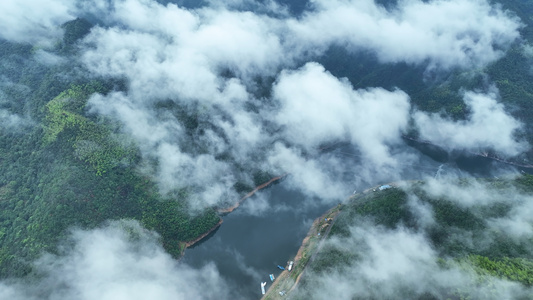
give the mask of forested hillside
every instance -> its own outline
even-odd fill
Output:
[[[525,291],[507,295],[514,299],[531,299],[530,288],[533,283],[533,241],[524,233],[530,229],[527,225],[520,223],[523,227],[512,227],[511,222],[520,222],[519,211],[528,208],[533,195],[533,176],[526,175],[510,180],[458,180],[454,182],[436,183],[414,182],[384,190],[370,191],[353,197],[343,206],[331,229],[324,246],[307,267],[307,271],[292,299],[306,299],[313,296],[322,288],[329,290],[328,284],[337,276],[348,282],[352,281],[360,289],[346,290],[346,296],[352,299],[382,299],[389,289],[408,299],[496,299],[506,290],[498,280],[507,280],[520,284]],[[410,238],[423,239],[413,248],[409,248]],[[371,255],[366,251],[375,250],[383,245],[383,253]],[[412,272],[418,272],[423,279],[408,278]],[[444,193],[435,191],[437,186],[450,190]],[[390,269],[388,274],[380,274],[380,269]],[[390,244],[386,240],[392,237],[397,240]],[[524,235],[515,231],[523,229]],[[432,273],[426,273],[429,267]],[[453,281],[459,279],[461,284]]]
[[[355,88],[365,88],[377,86],[385,87],[392,90],[398,88],[408,93],[416,109],[443,115],[457,121],[466,120],[472,115],[471,108],[466,105],[463,100],[463,93],[470,90],[487,91],[496,88],[499,101],[504,104],[511,114],[525,124],[533,124],[533,84],[533,73],[530,68],[533,63],[533,20],[530,16],[533,11],[533,3],[529,1],[515,0],[517,1],[492,1],[498,3],[508,10],[509,14],[519,18],[523,26],[520,30],[521,39],[512,44],[510,48],[502,58],[483,68],[473,68],[465,70],[452,70],[448,72],[441,72],[437,70],[429,69],[424,65],[413,65],[406,63],[397,63],[383,64],[371,53],[362,52],[352,53],[341,47],[333,47],[329,49],[328,53],[318,60],[337,77],[347,77]],[[517,137],[524,136],[533,145],[533,131],[530,126],[525,126]],[[514,160],[522,162],[533,162],[533,153],[531,148],[526,154]],[[414,138],[418,136],[418,131],[414,128],[406,133]],[[380,1],[386,6],[393,6],[397,1]]]
[[[157,231],[161,235],[164,248],[176,257],[180,256],[183,249],[181,242],[193,240],[215,226],[221,220],[213,209],[191,213],[187,205],[188,190],[179,192],[179,197],[165,198],[159,192],[153,181],[136,170],[140,158],[135,143],[119,132],[117,126],[108,120],[87,113],[85,106],[90,95],[120,89],[120,82],[85,77],[81,74],[77,74],[79,66],[71,66],[66,69],[57,69],[32,60],[31,55],[38,51],[29,45],[21,45],[2,41],[0,47],[2,74],[10,80],[1,88],[6,96],[17,100],[0,102],[0,108],[10,113],[25,117],[5,121],[0,131],[0,236],[0,277],[20,276],[30,272],[30,262],[45,251],[55,251],[57,242],[69,234],[68,229],[75,227],[86,229],[98,227],[108,220],[123,219],[136,219],[147,228]],[[57,53],[76,54],[72,44],[88,32],[87,21],[79,19],[65,24],[64,41],[57,44]]]
[[[31,274],[33,261],[46,252],[55,252],[74,227],[89,230],[105,225],[110,220],[131,219],[158,233],[164,249],[176,258],[182,254],[185,242],[194,240],[220,222],[217,208],[233,205],[247,192],[276,176],[291,173],[291,188],[300,190],[313,205],[336,202],[354,189],[352,185],[379,181],[387,176],[398,178],[418,162],[418,155],[401,136],[424,140],[424,129],[435,119],[454,129],[431,142],[447,151],[482,152],[523,164],[533,163],[533,102],[533,25],[531,1],[470,1],[465,12],[481,11],[478,19],[490,25],[486,33],[476,22],[463,22],[461,15],[448,11],[458,28],[449,28],[438,22],[426,22],[434,28],[426,32],[416,13],[418,8],[433,11],[448,3],[454,8],[458,1],[405,1],[401,9],[395,10],[396,1],[367,1],[311,1],[236,1],[218,5],[211,1],[98,1],[101,6],[67,1],[53,2],[66,10],[35,13],[44,19],[21,18],[21,30],[28,38],[17,35],[19,28],[7,26],[0,42],[0,279]],[[427,237],[438,252],[440,269],[462,267],[531,286],[532,261],[530,240],[517,242],[504,233],[489,230],[484,219],[506,216],[513,208],[503,200],[484,207],[463,208],[452,201],[435,199],[415,184],[406,190],[395,189],[358,197],[345,207],[331,234],[341,240],[361,218],[386,230],[407,228]],[[360,254],[331,247],[315,260],[311,267],[317,274],[331,272],[339,262],[350,266]],[[391,44],[382,41],[400,34],[411,37],[408,24],[427,41],[440,41],[443,51],[430,51],[433,45]],[[366,16],[370,25],[392,24],[391,35],[373,35],[357,23],[338,25],[355,19],[339,13],[346,10]],[[431,226],[421,225],[406,204],[415,196],[436,217]],[[495,181],[487,184],[530,195],[532,178],[525,176],[511,182]],[[488,235],[498,243],[486,247],[453,238],[455,233],[470,236]],[[351,163],[324,148],[347,144],[354,148]],[[476,108],[464,99],[482,97],[486,115],[477,116]],[[453,143],[446,139],[465,128],[467,138]],[[444,291],[442,295],[463,297],[462,291]],[[453,61],[454,54],[465,61]],[[487,59],[475,57],[487,53]]]

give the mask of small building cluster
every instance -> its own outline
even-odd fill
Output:
[[[379,187],[379,189],[380,191],[392,188],[392,186],[387,184],[388,185],[383,185]]]

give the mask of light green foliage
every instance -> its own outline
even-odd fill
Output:
[[[31,263],[45,251],[52,252],[56,251],[58,243],[66,238],[71,227],[90,229],[100,226],[109,220],[128,219],[138,220],[144,227],[157,231],[160,235],[162,244],[171,255],[179,257],[183,250],[184,241],[193,240],[217,224],[220,219],[213,209],[190,214],[186,205],[188,196],[185,192],[173,197],[163,197],[153,182],[138,173],[137,168],[139,160],[137,148],[129,139],[120,133],[120,128],[109,120],[86,114],[85,106],[90,96],[95,93],[105,94],[113,90],[123,90],[124,82],[119,79],[87,79],[79,76],[81,66],[74,61],[70,64],[48,65],[38,64],[32,56],[37,49],[29,45],[16,44],[0,40],[0,73],[12,83],[1,87],[6,96],[1,108],[22,116],[28,115],[35,126],[18,129],[0,128],[0,216],[0,279],[31,273]],[[76,56],[76,42],[88,32],[91,25],[87,21],[78,19],[64,24],[65,35],[63,41],[58,44],[56,55],[66,54]],[[196,127],[191,116],[191,128]]]
[[[111,131],[103,124],[98,124],[82,115],[85,104],[89,96],[93,93],[102,89],[102,85],[95,83],[82,86],[75,85],[60,94],[46,105],[46,120],[44,141],[47,145],[57,140],[59,135],[63,134],[66,143],[70,144],[78,158],[93,167],[98,175],[106,173],[109,169],[117,166],[120,162],[129,161],[134,154],[133,147],[127,148],[122,145],[111,135]]]
[[[0,167],[3,171],[0,175],[0,278],[24,275],[31,271],[29,263],[44,251],[54,251],[57,242],[65,238],[72,226],[88,229],[99,226],[107,220],[126,219],[135,219],[141,222],[144,227],[157,231],[161,236],[163,245],[167,251],[176,257],[180,256],[183,249],[181,242],[193,239],[218,223],[219,217],[212,209],[195,216],[189,215],[186,205],[187,195],[183,193],[178,198],[164,198],[158,193],[154,183],[138,174],[132,165],[119,166],[99,175],[91,168],[87,168],[85,163],[76,158],[72,149],[64,146],[64,139],[60,137],[52,144],[45,146],[41,143],[44,132],[38,127],[35,132],[27,135],[7,135],[0,138],[0,149],[6,153],[4,159],[0,160]]]
[[[215,226],[220,219],[214,210],[207,210],[191,217],[185,204],[188,200],[185,192],[174,198],[162,198],[152,181],[139,175],[136,170],[137,153],[133,144],[124,142],[124,137],[114,132],[114,128],[104,120],[93,119],[84,115],[84,107],[89,96],[95,92],[105,93],[110,88],[97,81],[73,85],[43,106],[44,122],[43,127],[35,127],[23,135],[13,132],[3,132],[0,136],[0,230],[0,278],[25,275],[31,271],[30,263],[44,251],[54,251],[57,243],[68,235],[68,229],[74,226],[86,229],[94,228],[111,219],[137,219],[144,227],[157,231],[162,237],[161,241],[166,250],[177,258],[183,252],[183,242],[191,240]]]
[[[506,257],[494,259],[490,259],[489,257],[477,255],[470,255],[463,261],[473,266],[476,272],[480,275],[487,274],[519,282],[527,286],[533,285],[533,260],[524,258],[510,258]]]
[[[44,142],[49,143],[55,141],[60,133],[70,128],[79,127],[84,134],[90,134],[90,125],[89,126],[90,121],[82,115],[85,106],[89,96],[94,93],[103,92],[103,86],[98,83],[79,85],[74,85],[61,93],[45,105],[46,115],[45,119],[46,121]]]
[[[64,108],[68,102],[69,98],[65,97],[60,97],[64,94],[62,94],[46,104],[47,112],[46,120],[48,125],[45,127],[45,131],[44,142],[49,143],[54,142],[59,134],[65,130],[77,126],[81,126],[88,121],[83,117],[75,113],[69,111]]]

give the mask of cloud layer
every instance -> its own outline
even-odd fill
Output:
[[[499,7],[482,0],[398,1],[398,5],[385,8],[369,0],[316,0],[298,17],[292,16],[284,6],[268,0],[263,5],[246,1],[232,1],[226,5],[213,3],[194,9],[148,0],[100,0],[71,2],[56,0],[44,4],[26,0],[6,4],[0,19],[0,37],[11,41],[49,46],[61,38],[60,24],[76,17],[91,16],[98,23],[79,44],[79,60],[92,76],[123,79],[127,88],[104,95],[92,95],[87,106],[89,112],[116,120],[137,143],[143,156],[142,170],[153,177],[164,194],[188,188],[192,208],[200,208],[239,200],[233,187],[236,182],[253,183],[253,172],[262,171],[277,175],[291,173],[285,184],[323,201],[337,202],[352,191],[356,177],[346,173],[355,172],[367,182],[397,178],[418,159],[399,149],[404,145],[401,136],[412,125],[418,127],[421,137],[451,149],[476,150],[490,148],[507,155],[517,155],[529,147],[514,136],[523,126],[507,113],[494,94],[465,92],[464,101],[472,112],[467,120],[454,122],[441,116],[414,111],[406,92],[373,87],[356,90],[346,78],[337,78],[315,61],[331,47],[340,46],[351,52],[371,52],[382,63],[408,63],[440,71],[481,68],[501,57],[509,45],[519,38],[520,21]],[[157,238],[135,224],[114,223],[107,227],[90,231],[74,231],[69,245],[60,256],[46,255],[34,264],[42,278],[27,287],[20,283],[4,282],[0,284],[0,298],[21,299],[147,299],[188,298],[223,299],[235,296],[212,265],[196,270],[172,260],[157,243]],[[404,229],[389,231],[368,224],[351,229],[351,238],[329,242],[334,247],[366,247],[366,254],[357,265],[322,278],[316,295],[342,299],[353,295],[394,297],[400,286],[409,286],[414,294],[421,295],[427,291],[475,286],[467,271],[456,268],[441,270],[436,263],[436,254],[423,235]],[[532,231],[519,229],[529,222],[530,200],[524,199],[509,218],[489,220],[494,229],[508,230],[521,239]],[[343,142],[355,149],[358,159],[346,164],[346,158],[322,151],[323,145]],[[409,204],[423,226],[434,222],[430,211],[413,198]],[[515,284],[494,280],[500,299],[522,290]],[[62,60],[43,51],[36,51],[36,59],[52,65]],[[0,108],[0,124],[18,123],[17,117]],[[449,186],[439,190],[436,183],[431,191],[447,193]],[[468,198],[479,205],[478,199]]]
[[[127,91],[106,96],[94,95],[89,103],[92,111],[118,119],[137,141],[145,158],[157,162],[153,173],[163,192],[188,187],[195,189],[194,205],[205,206],[236,197],[231,188],[238,181],[250,182],[250,174],[236,169],[305,173],[328,186],[338,186],[340,172],[331,172],[342,164],[336,159],[317,159],[316,150],[324,143],[343,141],[353,145],[361,152],[365,165],[360,174],[370,174],[369,168],[388,168],[393,177],[401,172],[392,170],[405,155],[395,156],[390,153],[391,146],[402,144],[401,133],[407,129],[411,115],[408,95],[400,90],[389,91],[379,88],[354,90],[347,79],[337,79],[319,64],[307,61],[317,58],[332,45],[344,46],[351,51],[372,51],[382,62],[407,62],[439,69],[480,67],[500,57],[507,45],[518,38],[519,22],[504,11],[483,1],[436,1],[432,2],[406,1],[387,9],[370,1],[317,1],[299,18],[292,17],[283,6],[268,4],[254,12],[244,9],[250,5],[247,1],[189,9],[171,4],[165,6],[149,0],[117,0],[94,6],[93,15],[105,11],[101,26],[95,27],[82,45],[82,62],[91,72],[100,76],[124,78],[129,82]],[[521,125],[506,114],[501,105],[475,93],[466,93],[465,100],[474,112],[470,121],[455,123],[419,112],[414,114],[415,123],[420,127],[422,136],[445,141],[450,147],[471,149],[495,147],[512,156],[526,150],[525,145],[512,138]]]
[[[90,231],[77,230],[73,231],[68,245],[61,249],[61,256],[47,254],[33,264],[40,277],[29,283],[15,282],[0,282],[0,298],[5,299],[21,300],[42,299],[177,299],[195,298],[200,299],[230,299],[229,288],[213,265],[209,264],[200,269],[193,269],[186,265],[176,261],[167,254],[158,243],[156,235],[140,227],[138,223],[122,221],[110,223],[108,226]]]
[[[351,228],[351,237],[328,240],[325,248],[334,248],[345,253],[352,253],[357,258],[341,269],[331,270],[316,277],[311,273],[306,274],[308,282],[303,290],[298,291],[314,299],[321,299],[331,297],[337,299],[390,299],[427,297],[431,295],[437,298],[460,294],[464,296],[468,295],[476,299],[516,299],[532,292],[517,283],[488,276],[480,278],[475,275],[474,270],[464,265],[450,263],[446,268],[439,265],[437,252],[431,247],[429,241],[421,234],[402,228],[395,230],[387,230],[367,224]]]
[[[6,1],[2,6],[2,10],[0,20],[0,38],[21,43],[29,43],[36,44],[40,46],[51,46],[55,39],[59,39],[63,36],[59,26],[65,22],[75,18],[73,3],[69,1],[59,0],[55,0],[44,2],[32,0],[22,0],[20,1]]]
[[[424,183],[415,186],[421,190],[415,194],[411,188],[405,188],[408,197],[406,209],[413,215],[416,224],[407,225],[400,222],[394,229],[379,225],[363,215],[355,214],[346,235],[335,235],[326,241],[322,248],[329,253],[323,257],[318,256],[316,260],[336,261],[337,265],[328,267],[321,263],[312,263],[296,293],[301,297],[319,299],[330,297],[337,299],[415,299],[429,297],[444,298],[461,296],[476,299],[519,299],[531,294],[531,288],[518,283],[495,277],[476,269],[459,249],[468,249],[466,253],[491,253],[497,261],[503,244],[507,254],[524,252],[517,256],[531,257],[531,239],[533,235],[533,220],[531,214],[532,197],[503,182],[480,181],[436,180],[429,179]],[[437,209],[438,203],[448,201],[460,208],[462,219],[446,223],[454,218],[445,216],[448,212]],[[447,226],[445,237],[441,237],[437,243],[430,238],[436,231],[437,226]],[[420,200],[419,195],[431,196],[432,202]],[[450,242],[455,246],[441,246]],[[470,220],[466,218],[464,212],[470,215]],[[457,224],[471,224],[466,227]],[[501,211],[501,207],[509,207]]]
[[[398,1],[398,5],[385,8],[370,0],[359,1],[319,0],[313,2],[315,10],[305,13],[301,20],[291,20],[291,26],[296,34],[298,43],[312,44],[316,47],[326,47],[333,43],[341,45],[353,50],[365,49],[374,52],[382,62],[404,62],[418,64],[429,61],[430,66],[440,68],[481,66],[503,56],[502,50],[519,37],[520,22],[508,13],[483,1]]]
[[[523,125],[506,112],[503,105],[496,101],[496,93],[485,94],[472,92],[465,92],[464,97],[464,102],[471,112],[467,120],[454,122],[437,114],[433,114],[429,115],[422,112],[416,112],[413,117],[419,128],[421,138],[433,142],[446,149],[460,149],[477,150],[489,148],[509,156],[516,155],[527,150],[528,146],[525,142],[517,140],[515,134],[521,130]]]
[[[398,90],[391,92],[378,88],[363,90],[354,90],[346,79],[339,80],[326,71],[321,65],[314,63],[309,63],[295,72],[286,71],[281,73],[276,84],[273,89],[274,97],[279,100],[281,107],[275,116],[275,121],[286,128],[287,139],[294,143],[301,145],[308,150],[315,149],[323,143],[341,140],[346,140],[359,146],[364,156],[376,164],[391,161],[386,145],[399,142],[400,132],[407,127],[410,106],[408,96],[403,92]]]

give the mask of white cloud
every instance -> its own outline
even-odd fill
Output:
[[[279,64],[286,60],[286,55],[280,43],[278,22],[265,16],[257,15],[250,12],[229,11],[223,8],[216,10],[209,8],[199,9],[192,12],[171,4],[163,6],[152,1],[128,0],[114,3],[115,8],[108,17],[121,24],[124,29],[113,28],[96,28],[86,41],[95,47],[84,54],[85,64],[94,72],[102,75],[125,76],[131,81],[131,90],[137,93],[142,92],[150,96],[189,99],[212,102],[221,102],[219,91],[226,81],[218,74],[226,68],[246,78],[256,74],[263,75],[276,70]],[[153,90],[154,85],[158,87],[157,91]]]
[[[304,158],[300,151],[293,148],[289,148],[277,142],[275,146],[268,155],[268,164],[272,167],[274,171],[279,173],[286,172],[290,173],[290,178],[286,179],[283,183],[294,189],[299,190],[308,195],[317,197],[323,201],[338,201],[350,193],[344,183],[339,180],[339,171],[341,170],[340,161],[332,157]]]
[[[433,207],[429,204],[422,202],[416,195],[412,194],[408,194],[408,199],[407,206],[414,217],[416,224],[421,228],[428,228],[436,223],[435,222]]]
[[[509,156],[516,155],[527,150],[528,146],[525,142],[517,140],[515,134],[522,129],[522,124],[506,112],[502,103],[496,102],[497,93],[484,94],[472,92],[465,92],[464,97],[464,102],[472,112],[467,120],[459,121],[455,122],[447,118],[443,118],[438,114],[428,114],[421,112],[416,112],[413,117],[419,129],[421,138],[432,142],[447,149],[464,149],[477,151],[481,149],[490,148]]]
[[[307,274],[309,282],[304,293],[317,299],[333,298],[338,299],[350,299],[354,297],[368,299],[409,299],[432,295],[438,298],[451,296],[455,293],[470,296],[477,299],[511,299],[520,296],[526,295],[531,292],[517,283],[486,276],[478,280],[473,271],[465,266],[456,265],[452,262],[446,267],[439,266],[437,253],[430,245],[423,234],[411,232],[403,228],[395,230],[387,230],[368,224],[352,227],[349,237],[329,239],[324,248],[335,248],[348,255],[355,255],[353,261],[338,268],[324,272],[319,275]]]
[[[36,272],[41,276],[30,284],[12,281],[0,283],[0,296],[4,299],[24,300],[37,299],[111,299],[115,300],[126,299],[230,299],[231,290],[212,263],[200,269],[194,269],[171,258],[160,246],[154,233],[146,231],[135,222],[128,221],[112,222],[108,227],[88,231],[76,230],[72,233],[71,246],[66,246],[60,255],[45,255],[35,262]]]
[[[394,162],[389,153],[387,144],[400,143],[400,132],[407,127],[410,106],[407,94],[398,90],[391,92],[378,88],[363,90],[354,90],[346,79],[339,80],[325,70],[321,65],[314,63],[308,63],[299,70],[290,72],[286,71],[282,72],[274,88],[274,97],[280,101],[280,111],[273,118],[279,124],[284,126],[287,133],[287,139],[292,143],[302,145],[308,150],[315,149],[322,143],[341,140],[351,142],[360,147],[363,155],[377,165]]]
[[[422,3],[418,1],[400,2],[398,8],[387,11],[369,1],[315,1],[313,9],[297,19],[287,14],[286,7],[267,2],[264,6],[243,1],[188,9],[171,4],[163,5],[150,0],[115,0],[84,8],[96,15],[102,15],[104,27],[95,27],[86,39],[82,60],[89,70],[97,75],[127,78],[128,90],[126,94],[95,97],[89,102],[94,111],[119,119],[138,142],[145,157],[155,159],[160,166],[155,175],[164,190],[192,185],[199,192],[202,204],[215,203],[215,197],[224,197],[234,181],[250,177],[230,164],[228,159],[251,168],[258,164],[268,170],[291,165],[286,159],[290,156],[298,161],[289,169],[297,171],[295,166],[314,164],[318,173],[327,174],[328,182],[340,181],[339,161],[329,158],[319,162],[313,158],[303,158],[298,149],[282,156],[273,146],[275,140],[283,140],[314,154],[318,145],[325,142],[341,140],[350,142],[362,152],[364,162],[359,174],[369,180],[376,177],[376,173],[399,174],[398,160],[406,155],[391,155],[390,147],[401,143],[400,134],[407,126],[410,106],[407,95],[401,91],[388,91],[378,88],[354,90],[346,79],[337,79],[317,63],[309,63],[294,71],[283,71],[308,58],[308,53],[320,54],[331,45],[343,40],[351,50],[368,49],[376,52],[383,61],[430,62],[443,67],[480,65],[496,59],[501,53],[495,49],[517,38],[517,21],[482,1],[466,1],[463,7],[453,0]],[[154,108],[162,101],[171,101],[200,123],[203,129],[186,134],[184,121],[177,114]],[[263,99],[252,93],[257,88],[254,78],[277,75],[272,99]],[[472,14],[484,26],[478,27],[465,21],[464,15]],[[213,173],[202,171],[207,164],[213,166]],[[276,162],[274,166],[265,165],[266,161]],[[473,35],[480,38],[468,44]],[[426,17],[437,12],[438,16],[432,18]],[[239,9],[250,6],[255,10]],[[340,188],[342,182],[332,185]],[[419,41],[429,47],[421,47]]]
[[[332,44],[341,44],[354,51],[373,50],[383,62],[429,63],[443,68],[480,66],[496,59],[507,44],[517,38],[519,23],[500,9],[482,1],[400,1],[397,7],[387,10],[371,1],[317,1],[299,18],[290,17],[285,6],[268,1],[264,5],[242,0],[220,5],[212,4],[191,10],[172,4],[163,5],[151,0],[126,0],[96,1],[71,4],[55,1],[52,5],[61,5],[58,16],[72,12],[100,17],[101,21],[84,40],[81,60],[94,75],[127,79],[127,92],[92,96],[88,106],[95,112],[118,119],[137,142],[145,159],[157,162],[155,168],[147,167],[164,191],[192,186],[200,206],[215,204],[220,199],[232,197],[231,186],[238,180],[246,180],[250,177],[242,167],[248,171],[261,164],[262,169],[297,172],[315,184],[303,184],[314,194],[318,193],[316,186],[324,186],[324,191],[333,191],[329,186],[343,190],[342,170],[358,167],[359,176],[370,181],[384,174],[401,174],[399,162],[407,157],[403,154],[391,154],[391,146],[401,145],[400,133],[407,128],[410,106],[408,96],[400,90],[390,91],[379,88],[354,90],[347,79],[337,79],[317,63],[308,63],[298,70],[287,71],[310,57],[309,53],[321,54]],[[497,105],[474,101],[480,97],[472,96],[472,110],[481,114],[459,128],[466,138],[455,137],[452,141],[464,147],[497,146],[516,153],[522,145],[508,136],[519,125]],[[338,159],[312,157],[320,144],[340,140],[353,144],[362,153],[362,162],[356,166],[342,166]],[[271,100],[252,93],[257,87],[254,79],[258,77],[276,77]],[[472,139],[469,135],[488,125],[485,116],[494,111],[489,117],[500,116],[487,138]],[[171,103],[200,125],[201,129],[187,129],[183,116],[170,109],[160,109],[161,103]],[[279,139],[299,148],[285,151],[274,145]],[[416,114],[419,123],[434,121],[447,125],[446,121]],[[423,133],[431,134],[432,126],[422,126]],[[39,60],[55,58],[39,53]],[[305,175],[305,165],[316,171]],[[500,132],[504,139],[494,138]],[[308,174],[318,174],[318,180]],[[450,125],[448,131],[458,129]]]
[[[66,62],[66,59],[62,57],[52,53],[40,49],[35,52],[34,58],[38,63],[49,66],[52,66],[60,64]]]
[[[0,109],[0,125],[4,128],[11,129],[15,129],[19,128],[23,126],[27,126],[32,124],[33,123],[29,120],[16,114],[14,114],[4,109]]]
[[[133,103],[130,97],[122,93],[114,92],[107,96],[103,96],[99,94],[94,94],[89,100],[90,112],[95,112],[104,115],[114,116],[123,123],[131,136],[140,142],[141,149],[145,147],[149,149],[157,146],[159,142],[172,139],[171,133],[178,137],[182,134],[183,129],[180,123],[174,122],[170,113],[156,118],[150,110],[137,103]]]
[[[97,75],[128,78],[128,94],[93,97],[90,102],[93,111],[118,118],[139,143],[144,156],[156,159],[160,166],[156,176],[164,190],[192,185],[194,189],[202,191],[198,198],[203,205],[212,204],[219,198],[234,196],[229,190],[235,181],[232,167],[214,156],[225,155],[238,162],[244,162],[257,155],[258,149],[268,142],[269,137],[262,131],[261,116],[246,107],[251,104],[261,104],[247,93],[253,76],[273,73],[281,62],[286,60],[280,46],[275,20],[248,12],[229,11],[225,8],[204,8],[191,11],[171,4],[164,6],[151,1],[113,1],[112,9],[106,21],[113,24],[118,22],[122,26],[96,27],[86,39],[87,49],[82,59],[88,68]],[[202,129],[193,131],[192,138],[184,132],[184,120],[171,112],[164,112],[155,108],[160,101],[171,101],[202,125]],[[236,74],[239,78],[229,78],[220,75],[227,70]]]
[[[191,197],[190,202],[194,208],[210,207],[215,205],[220,202],[238,200],[238,195],[231,189],[236,180],[233,174],[231,166],[227,163],[217,160],[211,155],[196,155],[183,153],[177,146],[168,144],[163,144],[156,148],[157,156],[161,162],[157,172],[156,178],[164,192],[182,188],[191,188],[194,193]]]
[[[32,0],[21,0],[17,1],[3,1],[0,16],[0,37],[12,41],[22,43],[30,43],[48,47],[52,45],[57,40],[62,38],[62,31],[59,26],[65,22],[74,19],[74,3],[69,1],[57,0],[45,1],[47,2]]]
[[[231,189],[236,180],[233,175],[233,170],[229,163],[215,159],[216,151],[212,154],[192,153],[183,150],[181,145],[192,143],[185,140],[184,129],[172,114],[168,113],[166,115],[156,114],[151,108],[137,107],[138,103],[134,103],[125,95],[121,93],[113,93],[105,97],[96,94],[90,100],[92,111],[112,116],[119,119],[124,124],[127,131],[138,143],[143,154],[147,160],[155,159],[158,163],[154,170],[149,170],[159,184],[161,192],[166,193],[184,188],[191,188],[194,192],[191,196],[190,203],[195,209],[214,205],[221,201],[226,201],[230,198],[238,199],[237,195]],[[214,150],[225,145],[223,141],[217,140],[215,134],[208,130],[208,134],[203,136],[210,143],[209,147]]]
[[[502,199],[506,199],[511,202],[516,201],[514,197],[518,197],[518,191],[512,188],[501,189],[496,186],[492,186],[488,183],[483,181],[478,181],[474,179],[470,179],[466,182],[461,183],[457,178],[453,178],[441,180],[426,178],[422,187],[425,192],[427,192],[430,197],[437,199],[446,199],[466,208],[476,206],[488,206],[502,201]]]
[[[527,243],[533,236],[533,197],[511,185],[504,186],[502,181],[498,181],[494,184],[489,181],[473,179],[466,180],[448,179],[440,180],[426,179],[420,187],[430,197],[439,201],[450,201],[459,207],[466,209],[478,218],[483,219],[488,229],[483,232],[484,237],[478,236],[472,236],[472,232],[456,232],[458,238],[462,244],[467,244],[472,249],[481,249],[502,241],[494,240],[494,234],[510,237],[516,244]],[[417,218],[417,222],[421,224],[426,223],[430,225],[434,222],[429,204],[425,204],[411,199],[408,205]],[[484,217],[488,208],[498,215],[490,217]],[[504,180],[513,181],[514,177],[510,176]]]
[[[320,273],[313,269],[307,271],[302,283],[296,292],[302,297],[346,299],[358,298],[367,299],[411,299],[431,295],[437,298],[444,298],[452,296],[469,296],[474,299],[518,299],[532,293],[531,288],[514,282],[484,273],[480,274],[462,256],[454,257],[454,253],[444,252],[452,257],[443,257],[442,248],[429,240],[429,229],[439,225],[434,215],[442,212],[435,211],[431,203],[421,200],[414,194],[412,189],[407,188],[407,206],[418,226],[413,229],[408,229],[400,225],[395,229],[388,229],[370,222],[361,217],[357,217],[350,221],[353,225],[349,229],[349,235],[335,235],[326,240],[323,247],[324,251],[336,249],[331,256],[325,256],[326,261],[343,262]],[[506,242],[509,247],[508,251],[528,251],[533,236],[532,197],[517,190],[511,185],[506,186],[504,182],[478,181],[472,179],[468,181],[448,180],[429,180],[421,185],[416,183],[416,188],[422,188],[424,197],[429,197],[437,201],[450,201],[477,217],[483,219],[481,226],[486,226],[482,231],[472,228],[451,227],[447,229],[447,238],[450,243],[456,243],[475,252],[482,252],[502,244],[502,239],[511,238]],[[487,213],[500,216],[487,217]],[[317,267],[324,266],[318,262]]]
[[[498,218],[491,218],[487,223],[493,228],[504,233],[508,236],[512,237],[515,241],[519,241],[521,239],[531,239],[533,236],[533,198],[529,195],[523,195],[519,194],[519,195],[506,200],[512,204],[512,207],[506,216]]]
[[[258,166],[279,176],[287,171],[291,174],[284,183],[324,201],[339,201],[352,192],[353,178],[346,180],[344,173],[353,169],[367,181],[398,175],[414,158],[404,153],[391,153],[391,147],[403,144],[399,136],[408,124],[410,107],[408,95],[399,90],[389,91],[379,88],[355,90],[347,80],[336,78],[317,63],[305,63],[308,59],[322,54],[332,45],[341,45],[352,51],[371,51],[383,62],[428,63],[430,68],[481,67],[499,58],[508,45],[518,38],[519,22],[498,7],[481,0],[399,1],[397,7],[388,10],[369,0],[317,0],[300,19],[289,16],[285,8],[267,0],[263,13],[233,10],[244,5],[254,5],[245,0],[195,9],[186,9],[172,4],[162,5],[152,0],[96,0],[77,3],[77,14],[92,14],[103,21],[84,39],[81,60],[93,75],[126,79],[128,91],[92,96],[88,105],[92,112],[117,119],[137,142],[146,161],[145,167],[158,182],[162,191],[190,187],[192,207],[203,207],[238,198],[231,188],[236,181],[250,178],[248,173]],[[34,299],[46,294],[49,299],[164,299],[187,298],[223,299],[232,294],[213,264],[197,270],[172,260],[156,243],[155,238],[134,224],[126,225],[140,233],[140,240],[134,241],[116,224],[92,231],[75,231],[73,235],[74,248],[59,256],[45,256],[35,264],[43,276],[39,285],[30,287],[7,282],[0,283],[0,298]],[[316,297],[342,299],[355,295],[395,297],[401,288],[407,286],[417,294],[438,289],[470,287],[469,274],[457,269],[443,270],[437,266],[435,252],[422,235],[402,229],[390,232],[374,227],[352,229],[352,239],[332,241],[334,245],[357,249],[363,243],[368,250],[354,268],[332,273],[317,286]],[[417,112],[414,116],[424,138],[451,148],[477,149],[487,146],[512,156],[526,148],[512,136],[521,127],[492,96],[467,92],[464,99],[472,111],[471,119],[461,122],[452,122],[439,116]],[[46,44],[60,37],[59,24],[75,17],[73,3],[56,0],[43,3],[25,0],[6,4],[0,19],[0,37],[14,41]],[[319,144],[340,140],[352,143],[362,154],[363,162],[346,165],[338,156],[317,153]],[[449,186],[433,186],[434,194],[452,195],[466,206],[497,201],[487,192],[457,189],[450,192]],[[530,230],[515,231],[530,221],[530,207],[513,213],[521,218],[489,220],[494,227],[529,236]],[[277,77],[271,98],[253,94],[256,77]],[[411,198],[410,207],[424,227],[431,225],[433,220],[431,209]],[[243,207],[256,214],[266,211],[270,203],[261,197]],[[173,109],[177,106],[202,126],[202,130],[188,129],[182,116]],[[500,298],[517,286],[508,282],[496,281]],[[36,60],[56,64],[57,58],[39,50]],[[1,125],[21,121],[0,109]],[[290,70],[297,64],[304,64],[300,69]]]
[[[332,44],[338,44],[352,50],[366,49],[374,52],[382,62],[404,62],[418,64],[429,62],[430,66],[443,68],[460,67],[480,67],[502,56],[505,48],[519,37],[520,22],[497,6],[493,6],[486,1],[473,0],[469,1],[456,0],[438,1],[398,1],[398,5],[388,10],[371,0],[313,0],[314,9],[304,14],[303,20],[291,20],[291,28],[296,38],[295,46],[311,44],[319,49],[326,48]]]

